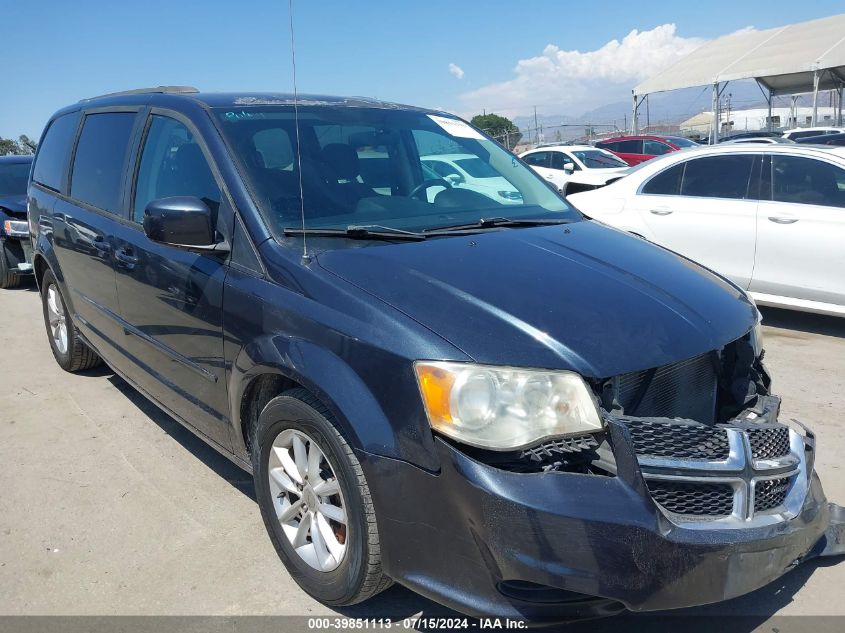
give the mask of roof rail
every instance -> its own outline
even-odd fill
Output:
[[[159,87],[142,88],[110,93],[82,99],[81,98],[80,103],[102,98],[110,97],[134,95],[149,94],[190,94],[200,92],[197,88],[189,86],[157,86]]]

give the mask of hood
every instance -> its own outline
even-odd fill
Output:
[[[18,216],[23,216],[24,219],[27,212],[26,201],[26,197],[25,193],[20,195],[0,196],[0,208],[7,210],[12,214]]]
[[[602,378],[680,361],[723,346],[748,332],[755,325],[757,310],[743,292],[724,279],[671,252],[617,230],[588,220],[567,225],[503,230],[469,236],[434,239],[430,241],[328,251],[318,255],[319,265],[412,317],[480,363],[571,370],[590,377]]]

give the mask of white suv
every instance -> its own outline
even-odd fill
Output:
[[[623,176],[630,170],[629,165],[611,152],[588,145],[556,145],[539,147],[521,154],[520,157],[539,174],[555,185],[563,195],[599,188]]]
[[[753,296],[760,304],[845,316],[845,148],[802,145],[733,145],[693,149],[674,153],[643,163],[621,180],[600,189],[570,196],[570,201],[590,217],[634,233],[680,253],[730,278]]]

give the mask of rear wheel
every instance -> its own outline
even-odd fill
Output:
[[[5,245],[0,241],[0,288],[6,289],[18,287],[20,284],[20,276],[9,268]]]
[[[99,356],[81,339],[75,326],[68,313],[67,308],[53,274],[48,270],[44,275],[42,282],[42,299],[44,320],[48,335],[50,346],[57,363],[66,371],[75,372],[92,368],[98,365],[102,362]]]
[[[392,582],[381,571],[379,540],[374,511],[368,487],[358,460],[323,405],[304,389],[293,389],[270,401],[261,414],[253,432],[251,445],[256,494],[266,528],[279,556],[293,578],[306,592],[323,603],[335,606],[351,605],[366,600],[388,587]]]

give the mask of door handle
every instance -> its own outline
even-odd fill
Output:
[[[118,265],[127,270],[133,270],[139,261],[137,257],[132,254],[132,250],[122,248],[115,251],[115,258],[117,261]]]
[[[655,208],[657,209],[652,209],[651,208],[650,213],[655,214],[653,215],[664,216],[669,215],[673,213],[673,209],[663,208]]]
[[[553,176],[551,175],[546,175],[545,178],[551,180],[553,180]]]
[[[768,219],[772,222],[779,224],[792,224],[798,221],[798,218],[778,216],[769,216]]]

